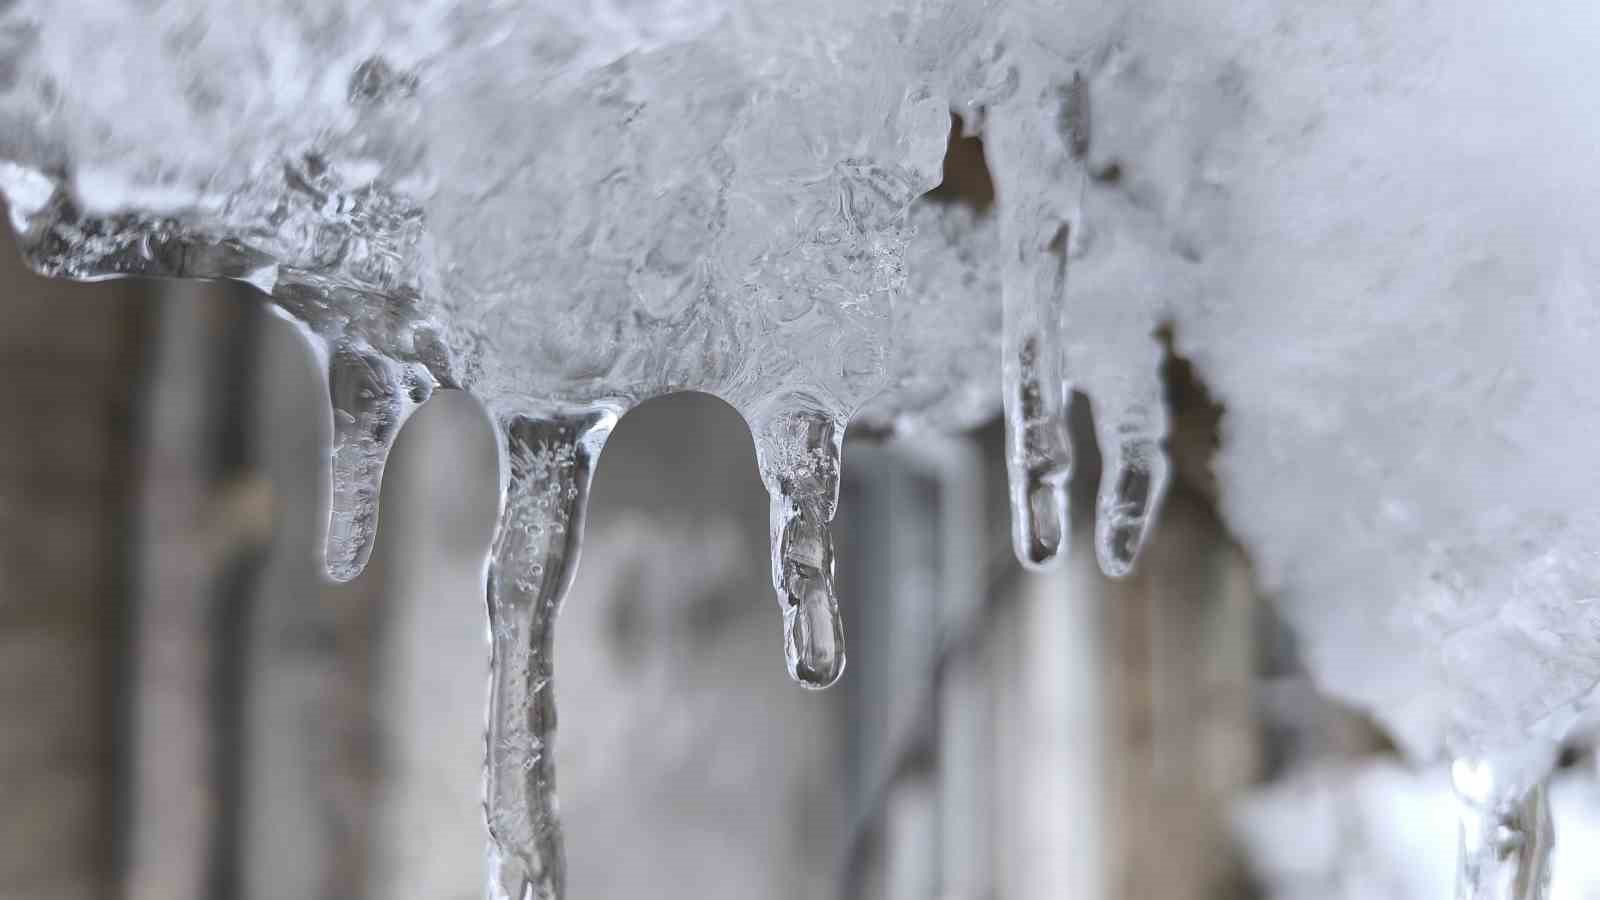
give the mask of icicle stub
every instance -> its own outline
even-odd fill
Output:
[[[547,419],[509,415],[499,423],[505,489],[487,576],[487,600],[492,650],[484,793],[485,812],[490,836],[489,897],[493,900],[554,900],[564,893],[563,841],[556,813],[552,745],[557,725],[553,691],[553,630],[556,616],[577,570],[589,487],[600,451],[617,418],[613,411]]]
[[[377,531],[381,482],[388,455],[405,421],[429,398],[435,386],[432,376],[422,366],[397,363],[368,347],[343,344],[332,349],[327,362],[329,396],[333,417],[330,505],[325,551],[326,572],[334,581],[348,581],[360,574],[370,557]]]
[[[1452,781],[1458,799],[1459,849],[1456,900],[1545,900],[1549,893],[1550,858],[1555,838],[1543,766],[1537,768],[1539,775],[1518,776],[1523,767],[1501,767],[1486,759],[1459,759],[1452,765]]]
[[[1115,578],[1130,574],[1168,484],[1169,468],[1162,444],[1166,431],[1166,412],[1158,394],[1118,408],[1113,406],[1095,417],[1102,460],[1102,469],[1097,502],[1096,531],[1096,554],[1102,572]]]
[[[789,674],[802,686],[819,690],[835,683],[845,669],[844,631],[834,587],[834,550],[830,526],[836,510],[845,418],[822,411],[820,405],[801,398],[785,398],[756,420],[757,450],[762,477],[771,498],[770,527],[773,582],[784,618],[785,655]]]
[[[1051,367],[1042,359],[1053,352],[1036,332],[1015,341],[1006,340],[1005,380],[1006,468],[1011,486],[1011,542],[1018,558],[1028,569],[1045,569],[1065,550],[1070,530],[1067,482],[1072,476],[1072,446],[1067,438],[1062,392],[1045,372]],[[1011,331],[1010,314],[1005,329]]]

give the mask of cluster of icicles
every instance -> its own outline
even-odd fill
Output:
[[[501,508],[487,567],[486,592],[492,653],[484,795],[490,841],[488,887],[491,900],[555,900],[565,895],[562,840],[555,804],[552,742],[555,736],[553,645],[556,616],[576,573],[590,483],[606,439],[627,408],[619,404],[545,415],[493,411],[500,456]],[[1060,332],[1069,254],[1061,250],[1074,221],[1034,222],[1031,230],[1008,217],[1019,254],[1004,283],[1004,405],[1014,549],[1023,566],[1040,571],[1058,563],[1068,546],[1071,449],[1065,418],[1071,385],[1064,376]],[[781,611],[788,673],[805,688],[826,688],[841,676],[845,663],[843,631],[833,584],[834,551],[831,533],[847,418],[804,395],[787,394],[768,399],[751,423],[761,473],[770,497],[771,575]],[[378,498],[385,461],[404,423],[441,386],[422,365],[402,363],[375,352],[330,344],[307,329],[304,333],[326,368],[333,419],[332,474],[325,562],[330,577],[344,582],[361,574],[376,538]],[[1552,759],[1527,754],[1488,761],[1458,760],[1452,772],[1461,804],[1460,900],[1532,900],[1546,895],[1553,832],[1542,779]],[[1102,570],[1115,577],[1129,574],[1167,484],[1160,412],[1101,431],[1116,436],[1102,451],[1107,461],[1097,505],[1095,548]]]
[[[561,897],[564,891],[563,856],[554,800],[553,628],[578,563],[589,485],[606,438],[629,405],[622,401],[534,414],[529,405],[488,401],[500,450],[501,509],[487,568],[486,589],[492,652],[484,804],[490,836],[490,896],[512,900]],[[1015,552],[1023,565],[1038,571],[1059,562],[1069,543],[1068,483],[1072,466],[1066,416],[1071,388],[1063,370],[1063,304],[1075,210],[1066,217],[1038,205],[1016,204],[1021,212],[1000,209],[1002,243],[1016,251],[1004,265],[1003,398]],[[760,472],[769,494],[772,580],[782,613],[784,650],[789,674],[807,689],[832,686],[845,668],[844,632],[834,588],[834,548],[830,528],[836,509],[843,440],[851,411],[800,390],[741,403],[755,440]],[[329,576],[342,582],[360,575],[376,538],[379,494],[385,462],[405,422],[443,383],[424,362],[401,360],[355,340],[328,340],[313,326],[302,331],[326,370],[332,411],[331,488],[324,561]],[[239,278],[273,291],[277,305],[303,326],[316,318],[304,287],[275,283],[229,248],[204,248],[148,233],[128,246],[125,230],[74,217],[70,200],[61,191],[34,222],[15,219],[32,263],[45,273],[91,279],[138,273]],[[1102,431],[1109,439],[1098,507],[1096,545],[1102,569],[1116,577],[1130,572],[1166,483],[1162,410],[1153,406]],[[1076,170],[1057,174],[1081,191],[1083,154],[1061,154]],[[108,231],[115,248],[83,249]]]
[[[488,888],[492,900],[555,900],[565,895],[562,834],[556,813],[552,745],[556,726],[552,657],[555,620],[578,563],[589,485],[605,441],[628,405],[620,402],[540,414],[491,402],[500,452],[501,511],[488,562],[486,588],[492,656],[484,792],[490,842]],[[1069,544],[1068,483],[1073,466],[1065,415],[1072,387],[1065,372],[1062,329],[1072,236],[1082,215],[1002,203],[999,211],[1004,259],[1003,402],[1014,549],[1022,565],[1040,571],[1059,561]],[[831,535],[848,413],[802,391],[766,397],[747,412],[770,505],[771,574],[782,614],[784,651],[790,676],[807,688],[825,688],[841,677],[845,663],[843,630],[833,584],[834,549]],[[355,342],[330,342],[308,327],[303,331],[326,368],[333,416],[332,478],[325,562],[330,577],[344,582],[361,573],[376,537],[379,489],[386,459],[405,421],[444,384],[423,363],[402,361]],[[1542,781],[1548,758],[1511,766],[1459,760],[1453,772],[1462,805],[1462,852],[1457,897],[1478,900],[1543,897],[1552,832]],[[1130,573],[1167,482],[1164,411],[1150,406],[1099,429],[1106,462],[1097,504],[1095,547],[1102,570],[1113,577]],[[137,245],[146,272],[185,275],[227,274],[270,288],[226,253],[207,261],[201,248],[163,244],[159,236]],[[70,272],[90,279],[129,273],[128,256],[119,249],[106,270]],[[51,233],[93,238],[92,229],[57,219]],[[302,321],[307,301],[277,296],[280,307]],[[1082,183],[1082,154],[1062,154],[1076,164],[1066,183]]]
[[[718,85],[739,74],[759,84],[771,46],[666,49],[670,38],[641,29],[633,62],[533,71],[520,81],[492,71],[539,58],[504,37],[496,19],[453,14],[425,36],[483,29],[444,52],[427,79],[367,48],[308,67],[293,51],[279,69],[238,74],[240,133],[261,153],[234,172],[182,169],[218,142],[206,83],[182,81],[195,120],[171,135],[118,107],[104,85],[137,79],[84,78],[69,107],[41,73],[38,104],[0,122],[34,122],[30,139],[0,144],[0,181],[25,253],[44,274],[89,279],[138,274],[239,279],[255,284],[302,327],[326,369],[334,423],[326,569],[338,581],[359,575],[374,542],[383,464],[404,423],[437,389],[468,389],[487,405],[500,445],[502,501],[486,577],[492,660],[484,802],[491,839],[489,889],[494,900],[552,900],[564,894],[561,834],[554,807],[553,625],[577,564],[589,483],[610,430],[632,405],[669,390],[706,389],[731,402],[749,422],[770,504],[771,564],[789,673],[807,688],[831,685],[844,671],[844,638],[833,583],[832,523],[847,423],[905,386],[902,369],[956,368],[989,335],[951,326],[959,305],[921,310],[908,230],[930,235],[957,218],[903,225],[926,211],[952,106],[985,138],[997,194],[993,215],[951,246],[969,254],[993,248],[970,281],[1004,308],[998,346],[1015,553],[1026,567],[1047,568],[1067,551],[1071,450],[1065,420],[1073,372],[1090,385],[1103,466],[1093,542],[1102,568],[1115,577],[1130,571],[1167,483],[1165,412],[1151,372],[1098,372],[1079,355],[1067,362],[1069,312],[1096,339],[1096,309],[1073,309],[1067,286],[1075,260],[1093,257],[1088,88],[1063,68],[1064,49],[1034,47],[1038,27],[1003,28],[1010,41],[977,39],[983,28],[925,13],[916,47],[943,64],[951,84],[912,91],[895,78],[858,78],[893,42],[828,45],[793,63],[792,84],[828,81],[840,96],[748,92],[763,101],[724,111],[683,85]],[[1461,898],[1542,897],[1551,829],[1540,783],[1554,756],[1544,750],[1457,762],[1454,775],[1462,806]],[[48,74],[95,62],[96,53],[18,51],[4,42],[38,39],[38,28],[0,33],[0,63]],[[118,136],[186,175],[164,182],[159,164],[130,175],[103,158],[98,114],[130,131]],[[720,113],[725,137],[696,144],[671,128]],[[525,111],[527,84],[553,84],[573,95],[536,114]],[[632,182],[589,150],[607,143],[636,156]],[[897,357],[893,337],[916,349],[919,327],[948,338],[938,351]],[[847,2],[832,33],[870,35]],[[956,392],[941,381],[923,409],[889,410],[911,420]],[[120,35],[144,23],[115,5],[107,15]],[[798,123],[833,136],[810,144],[780,130]],[[993,393],[985,367],[949,379]],[[56,32],[97,48],[98,33],[57,24]],[[572,148],[546,136],[546,122],[569,123]],[[208,45],[179,28],[172,43],[188,54]],[[598,246],[639,266],[619,276],[617,259],[578,253]],[[1130,301],[1132,330],[1148,336],[1147,310]],[[992,18],[985,3],[955,9],[978,24]],[[306,71],[318,75],[300,95],[281,87]],[[224,41],[216,60],[255,58]],[[906,73],[940,68],[908,52]],[[821,14],[774,3],[770,16]],[[558,40],[533,44],[567,64]],[[177,101],[139,112],[179,116]],[[279,116],[249,121],[250,102]],[[816,123],[799,114],[854,110]],[[231,71],[201,56],[198,72]],[[949,414],[929,414],[923,424],[950,425]]]
[[[495,900],[561,897],[564,891],[562,837],[555,810],[552,742],[556,724],[552,663],[555,619],[577,570],[590,481],[608,436],[627,408],[617,404],[545,415],[491,410],[499,442],[502,502],[485,581],[492,653],[484,803],[491,840],[489,890]],[[1068,490],[1073,460],[1066,419],[1071,386],[1065,377],[1061,349],[1062,307],[1068,257],[1061,245],[1073,222],[1007,217],[1018,257],[1005,278],[1003,391],[1014,549],[1023,566],[1040,571],[1059,563],[1069,544]],[[846,416],[802,392],[766,398],[750,418],[761,476],[770,496],[771,577],[781,608],[785,659],[791,678],[806,688],[827,688],[845,669],[844,631],[834,587],[834,547],[830,528],[836,509]],[[333,412],[332,486],[325,562],[332,578],[348,581],[362,570],[375,540],[380,483],[386,457],[404,423],[438,386],[424,368],[345,348],[331,352],[313,336],[326,359]],[[1130,573],[1167,481],[1161,416],[1158,410],[1112,429],[1098,505],[1095,544],[1102,569],[1115,577]]]

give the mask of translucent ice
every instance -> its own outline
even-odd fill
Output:
[[[564,884],[561,832],[556,818],[552,745],[555,734],[553,630],[557,613],[576,570],[588,492],[595,462],[616,418],[603,412],[589,416],[542,418],[508,413],[498,416],[502,458],[508,461],[501,513],[486,577],[492,656],[483,803],[491,839],[489,885],[490,900],[524,900],[560,897]]]
[[[1551,879],[1550,860],[1554,840],[1548,788],[1544,780],[1554,760],[1550,758],[1523,760],[1524,765],[1507,765],[1503,759],[1456,759],[1451,770],[1459,817],[1459,846],[1456,900],[1545,900]]]
[[[82,279],[138,274],[247,279],[302,325],[326,361],[336,423],[328,562],[337,578],[355,574],[371,541],[383,455],[406,416],[436,388],[465,388],[506,416],[507,522],[521,517],[517,449],[529,434],[615,416],[661,392],[702,389],[727,399],[751,422],[772,500],[773,572],[791,670],[810,684],[830,682],[844,664],[828,535],[843,427],[858,414],[903,431],[967,424],[1004,408],[1019,556],[1043,566],[1066,545],[1069,448],[1061,421],[1069,386],[1090,397],[1103,469],[1095,546],[1108,573],[1127,572],[1167,483],[1157,329],[1164,324],[1226,411],[1217,466],[1223,512],[1293,625],[1322,684],[1374,711],[1416,757],[1496,758],[1559,739],[1593,704],[1600,673],[1600,490],[1596,215],[1600,215],[1600,93],[1590,87],[1596,35],[1588,0],[1554,0],[1531,15],[1505,3],[1024,0],[500,2],[496,0],[342,0],[314,5],[204,0],[15,0],[0,4],[0,184],[27,257],[42,272]],[[503,883],[559,884],[545,765],[548,681],[504,674],[512,649],[496,644],[498,711],[538,700],[508,734],[534,764],[526,781],[490,766]],[[515,658],[549,664],[542,645],[573,551],[542,560],[501,529],[490,595],[521,628]],[[984,141],[996,196],[992,212],[921,198],[938,183],[952,110]],[[561,521],[576,551],[577,505]]]
[[[64,14],[49,3],[17,3],[6,14],[11,87],[0,100],[7,131],[3,180],[28,257],[41,271],[83,278],[130,274],[244,278],[263,288],[322,343],[425,372],[434,385],[468,388],[490,403],[509,396],[580,410],[601,403],[623,408],[665,390],[700,389],[723,395],[750,416],[774,394],[805,393],[844,419],[868,402],[906,426],[971,421],[986,370],[969,359],[996,344],[1002,316],[977,314],[952,331],[948,304],[906,300],[908,243],[924,230],[946,239],[991,230],[951,205],[912,204],[938,182],[950,109],[994,124],[1002,190],[1030,201],[1001,204],[1000,229],[1019,255],[1005,266],[962,241],[965,264],[934,263],[916,283],[979,310],[1005,302],[1007,406],[1014,428],[1020,554],[1043,563],[1064,537],[1068,450],[1062,426],[1064,236],[1077,221],[1088,142],[1088,87],[1055,50],[1017,40],[1051,17],[1027,10],[996,17],[958,4],[826,5],[801,12],[776,3],[662,3],[508,10],[491,3],[352,1],[308,11],[263,4],[223,11],[194,0],[157,5],[148,16],[112,1]],[[371,536],[383,445],[404,417],[400,409],[374,410],[358,425],[342,407],[328,560],[336,578],[358,572]],[[1159,466],[1145,465],[1113,500],[1107,570],[1124,572],[1161,483]],[[910,384],[955,350],[964,358],[955,377]],[[1157,447],[1161,421],[1144,410],[1142,440]],[[959,268],[967,283],[937,286],[930,276]],[[140,91],[126,98],[109,85],[138,82]]]
[[[845,662],[842,625],[833,586],[834,550],[829,526],[836,509],[845,421],[818,410],[800,398],[782,398],[757,419],[756,442],[759,466],[771,500],[770,519],[774,584],[784,616],[785,654],[790,674],[803,685],[819,689],[832,685],[843,672]]]

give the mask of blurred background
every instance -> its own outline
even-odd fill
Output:
[[[1208,462],[1226,418],[1180,358],[1165,367],[1178,475],[1137,576],[1115,584],[1097,574],[1083,521],[1068,565],[1052,576],[1024,575],[1010,557],[999,430],[892,441],[851,433],[838,523],[839,573],[851,663],[841,684],[818,695],[788,682],[768,572],[766,506],[747,429],[729,406],[704,395],[669,396],[626,415],[599,465],[583,565],[558,627],[559,779],[573,897],[1088,900],[1447,896],[1454,831],[1443,778],[1403,766],[1367,720],[1318,696],[1215,512]],[[243,287],[127,281],[88,286],[43,281],[24,271],[7,234],[0,260],[0,754],[0,898],[175,900],[479,898],[485,846],[479,799],[487,655],[480,579],[496,503],[494,446],[484,414],[464,395],[437,395],[406,428],[386,477],[380,543],[366,574],[349,585],[324,583],[316,554],[329,423],[313,363],[295,331]],[[1087,406],[1078,403],[1078,510],[1088,510],[1097,474]],[[1593,779],[1557,795],[1558,813],[1593,802]]]

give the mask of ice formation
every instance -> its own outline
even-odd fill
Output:
[[[1327,762],[1307,766],[1245,800],[1236,815],[1235,828],[1261,882],[1262,896],[1271,900],[1431,900],[1448,896],[1458,874],[1451,829],[1457,814],[1451,774],[1444,766],[1414,770],[1389,759],[1335,764]],[[1592,900],[1600,895],[1600,860],[1592,851],[1600,836],[1600,789],[1591,766],[1556,773],[1542,799],[1546,819],[1563,835],[1550,854],[1548,897],[1552,900]],[[1290,843],[1280,838],[1287,831],[1301,839]]]
[[[631,406],[662,392],[700,389],[728,399],[749,421],[772,502],[773,574],[791,673],[812,686],[830,683],[844,667],[829,536],[845,425],[857,414],[906,430],[959,426],[1003,408],[1018,557],[1045,565],[1066,545],[1067,392],[1090,396],[1105,470],[1097,506],[1097,551],[1108,573],[1126,572],[1165,488],[1164,421],[1154,329],[1167,323],[1227,411],[1218,469],[1225,515],[1303,640],[1321,683],[1374,711],[1416,757],[1457,756],[1472,785],[1534,791],[1550,747],[1589,709],[1600,674],[1600,480],[1594,369],[1600,95],[1588,86],[1598,35],[1588,0],[1555,0],[1531,15],[1506,4],[1381,0],[1356,6],[1178,0],[829,0],[598,0],[520,4],[490,0],[239,0],[12,0],[0,4],[0,183],[27,259],[45,274],[87,279],[139,274],[246,279],[301,325],[326,366],[335,428],[327,567],[336,579],[357,574],[372,544],[384,457],[406,419],[437,388],[470,390],[499,422],[506,491],[487,581],[495,664],[486,791],[498,896],[559,895],[562,869],[546,748],[552,735],[550,627],[576,560],[587,481],[610,425]],[[997,198],[991,214],[920,199],[937,184],[952,111],[984,140]]]

